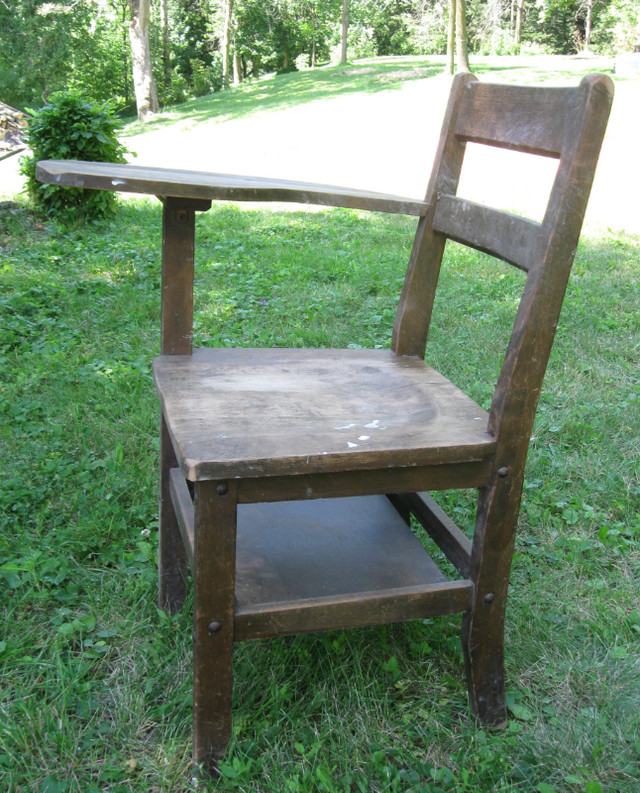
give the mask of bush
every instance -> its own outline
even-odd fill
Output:
[[[27,141],[32,151],[32,155],[21,160],[21,171],[27,178],[26,188],[36,207],[54,216],[64,219],[78,218],[95,219],[107,216],[115,211],[116,197],[114,193],[102,191],[78,189],[40,183],[36,178],[36,162],[46,159],[65,159],[122,163],[127,150],[118,140],[115,131],[119,123],[110,104],[90,103],[74,92],[58,92],[52,95],[50,102],[35,113],[28,126]]]

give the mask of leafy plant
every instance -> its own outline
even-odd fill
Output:
[[[41,159],[69,159],[118,163],[124,162],[127,150],[116,137],[118,121],[109,103],[99,104],[86,101],[79,94],[71,92],[56,92],[51,98],[50,102],[38,111],[30,122],[27,139],[33,154],[22,160],[21,171],[27,178],[26,189],[36,206],[49,214],[62,218],[75,218],[82,216],[88,219],[100,218],[115,213],[115,194],[107,192],[42,184],[36,179],[36,164]]]

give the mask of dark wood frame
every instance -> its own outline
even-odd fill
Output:
[[[584,78],[577,88],[534,88],[484,84],[467,74],[455,77],[425,201],[301,183],[90,163],[44,162],[37,165],[40,180],[69,186],[151,193],[163,196],[162,354],[154,366],[162,406],[161,433],[159,606],[172,612],[183,605],[189,569],[194,582],[194,760],[209,769],[224,752],[231,735],[232,654],[234,641],[331,628],[342,628],[460,612],[471,709],[482,722],[501,725],[506,720],[503,635],[508,582],[527,453],[537,403],[613,97],[611,80],[598,74]],[[290,452],[257,461],[254,457],[222,458],[215,449],[202,452],[191,436],[185,441],[180,398],[186,395],[184,382],[197,382],[198,373],[245,361],[238,350],[230,360],[216,350],[192,355],[194,216],[216,200],[285,200],[417,215],[418,226],[394,327],[391,352],[377,358],[349,357],[349,364],[378,366],[393,374],[394,360],[406,368],[399,375],[432,381],[432,369],[422,364],[445,242],[450,238],[510,262],[526,273],[525,286],[488,416],[470,401],[446,418],[454,440],[425,445],[411,439],[393,449],[349,454],[332,451],[302,459]],[[560,162],[544,218],[539,224],[455,196],[468,141],[555,158]],[[479,489],[474,536],[470,541],[425,491],[464,487]],[[422,524],[459,572],[460,579],[449,581],[417,549],[407,523],[411,515]],[[293,572],[281,567],[286,583],[248,585],[257,557],[274,554],[279,542]],[[341,573],[332,557],[332,544],[354,535],[362,550],[362,561],[347,554]],[[327,556],[331,574],[318,581],[303,564],[309,553],[318,564]],[[315,365],[319,351],[290,352],[303,374]],[[483,421],[482,433],[470,429],[461,441],[457,415],[463,428],[472,416]],[[265,350],[255,358],[283,374]],[[320,530],[304,531],[304,521],[316,521]],[[379,564],[385,552],[393,562]]]

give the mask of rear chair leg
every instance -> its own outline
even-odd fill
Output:
[[[172,502],[169,489],[169,472],[177,463],[164,417],[162,415],[160,435],[160,479],[159,502],[159,546],[158,569],[159,582],[158,595],[158,607],[170,613],[174,613],[180,610],[185,600],[188,563],[186,554]]]
[[[507,594],[520,499],[522,478],[501,474],[507,469],[501,469],[501,473],[490,487],[480,491],[474,536],[470,576],[475,584],[474,604],[471,611],[463,616],[462,640],[471,710],[480,721],[495,726],[505,726],[507,718],[504,665],[504,629]]]

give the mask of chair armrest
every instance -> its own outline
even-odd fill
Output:
[[[341,187],[267,178],[155,168],[124,164],[58,160],[45,160],[37,163],[36,175],[41,182],[77,188],[149,194],[161,197],[174,197],[191,199],[266,202],[271,201],[326,205],[419,216],[426,215],[427,203],[420,200]]]

